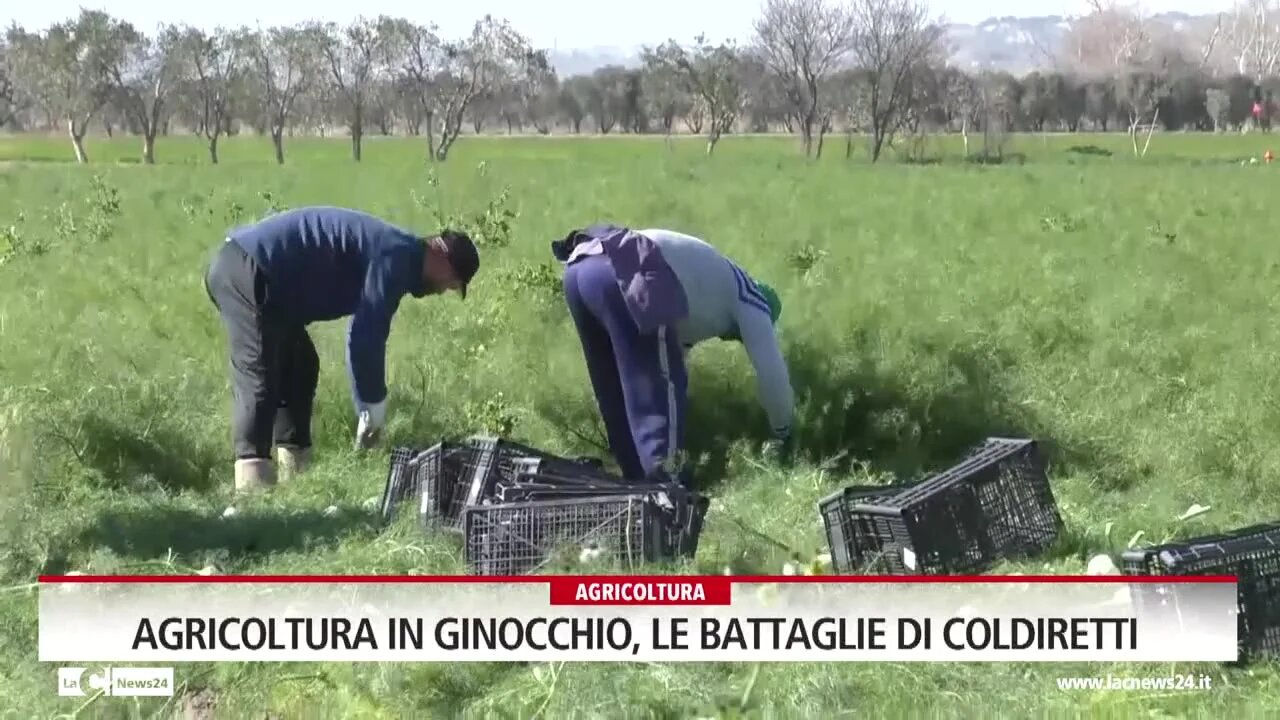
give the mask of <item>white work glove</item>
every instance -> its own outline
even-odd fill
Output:
[[[356,440],[356,446],[360,449],[368,449],[377,443],[381,431],[385,423],[387,410],[387,403],[385,399],[378,403],[362,406],[358,414],[358,424]]]

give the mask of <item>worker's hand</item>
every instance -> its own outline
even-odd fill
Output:
[[[377,444],[382,429],[385,423],[387,409],[385,400],[378,403],[362,406],[358,414],[358,422],[356,443],[357,449],[367,449]]]

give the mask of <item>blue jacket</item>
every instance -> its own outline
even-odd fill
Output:
[[[421,299],[427,292],[422,272],[426,244],[412,233],[359,211],[333,207],[307,207],[280,213],[255,224],[233,229],[228,237],[255,259],[268,281],[264,310],[286,321],[307,324],[352,315],[348,333],[347,364],[356,406],[384,401],[388,391],[385,384],[385,350],[392,319],[405,293]]]

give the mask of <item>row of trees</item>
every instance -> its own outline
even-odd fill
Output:
[[[1139,139],[1156,129],[1221,129],[1249,122],[1256,101],[1269,108],[1280,51],[1280,11],[1268,14],[1272,0],[1249,0],[1202,37],[1156,30],[1138,11],[1097,0],[1089,14],[1072,22],[1061,50],[1045,49],[1046,70],[1021,77],[951,67],[945,29],[917,0],[766,0],[750,44],[672,41],[644,50],[641,68],[603,67],[588,75],[558,78],[546,55],[506,22],[486,15],[463,39],[443,40],[434,28],[395,18],[360,19],[348,25],[312,22],[286,27],[205,30],[186,26],[161,26],[153,36],[105,12],[82,10],[78,17],[35,32],[12,26],[0,44],[0,124],[25,129],[65,128],[79,161],[88,161],[83,139],[92,126],[140,135],[144,162],[153,163],[157,137],[184,130],[204,136],[215,163],[219,138],[248,130],[271,137],[281,164],[288,135],[346,129],[357,162],[367,133],[424,135],[428,157],[443,161],[464,130],[478,133],[495,125],[509,132],[704,133],[709,154],[723,135],[736,131],[796,133],[806,154],[820,154],[830,132],[844,133],[851,154],[855,135],[866,135],[873,161],[896,139],[940,131],[980,133],[985,151],[1005,132],[1126,128],[1139,152]],[[1269,128],[1269,111],[1259,119]]]

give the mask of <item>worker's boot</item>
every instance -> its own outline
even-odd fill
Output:
[[[276,484],[274,469],[271,459],[240,459],[235,462],[235,489],[238,494],[245,494],[266,491]]]
[[[284,482],[304,473],[310,467],[312,450],[308,447],[301,447],[289,445],[282,445],[277,447],[277,459],[281,472],[281,481]]]

